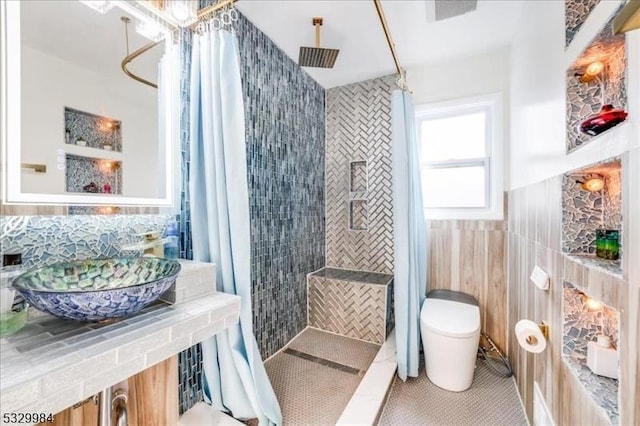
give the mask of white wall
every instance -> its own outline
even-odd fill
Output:
[[[640,116],[638,105],[640,94],[638,87],[640,44],[638,31],[628,34],[627,51],[629,62],[628,77],[629,118],[622,128],[602,135],[571,154],[566,155],[565,102],[565,71],[599,31],[618,6],[617,1],[602,1],[592,12],[565,53],[564,1],[528,1],[512,45],[510,69],[511,117],[510,171],[509,188],[514,189],[621,154],[633,146],[637,146],[639,140],[636,117]]]
[[[414,105],[433,103],[454,99],[497,93],[502,93],[503,101],[503,163],[504,167],[503,180],[504,189],[508,188],[509,146],[509,90],[510,83],[509,62],[509,52],[507,48],[461,59],[439,63],[433,63],[407,68],[407,80],[409,87],[413,94]]]
[[[47,164],[47,174],[39,174],[29,171],[22,171],[22,192],[63,194],[65,187],[65,171],[57,169],[58,150],[85,156],[122,160],[123,195],[139,197],[158,197],[160,169],[158,153],[157,95],[155,90],[132,80],[120,71],[120,76],[111,69],[99,74],[23,45],[21,49],[21,97],[22,101],[21,146],[22,163]],[[64,106],[95,114],[102,115],[122,121],[122,153],[112,152],[65,144]]]
[[[407,79],[415,104],[429,103],[458,98],[500,92],[509,93],[509,54],[508,50],[504,49],[462,59],[407,68]]]

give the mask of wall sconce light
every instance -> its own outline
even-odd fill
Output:
[[[588,296],[585,295],[586,297],[585,303],[589,311],[596,311],[601,310],[603,306],[603,302],[593,299]]]
[[[596,174],[587,174],[575,182],[581,184],[581,189],[591,192],[596,192],[602,190],[604,187],[604,177],[600,175]]]
[[[113,1],[101,0],[80,0],[80,2],[91,8],[99,13],[104,14],[110,10],[114,5]]]
[[[114,131],[119,129],[120,127],[120,126],[119,122],[115,121],[109,121],[106,123],[106,127],[110,130]]]
[[[593,80],[604,71],[605,67],[604,63],[600,61],[594,61],[588,65],[585,69],[584,73],[580,77],[580,82],[587,83]]]
[[[114,161],[104,160],[106,161],[101,161],[100,165],[100,169],[103,173],[112,172],[117,170],[120,168],[120,164],[118,161]]]

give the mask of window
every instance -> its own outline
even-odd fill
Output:
[[[503,212],[502,155],[502,121],[501,94],[493,95],[426,105],[416,107],[416,115],[420,157],[424,208],[427,218],[436,219],[502,219]]]

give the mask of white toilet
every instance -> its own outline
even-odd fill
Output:
[[[469,388],[472,384],[480,334],[480,314],[477,300],[473,296],[459,292],[447,290],[433,290],[428,295],[422,307],[420,317],[421,333],[424,352],[427,377],[437,386],[450,391],[463,391]]]

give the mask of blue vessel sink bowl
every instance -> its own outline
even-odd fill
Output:
[[[121,317],[135,313],[151,303],[166,291],[175,281],[181,267],[177,261],[150,257],[86,260],[60,263],[27,272],[16,278],[11,285],[34,307],[61,318],[83,321],[97,321]]]

